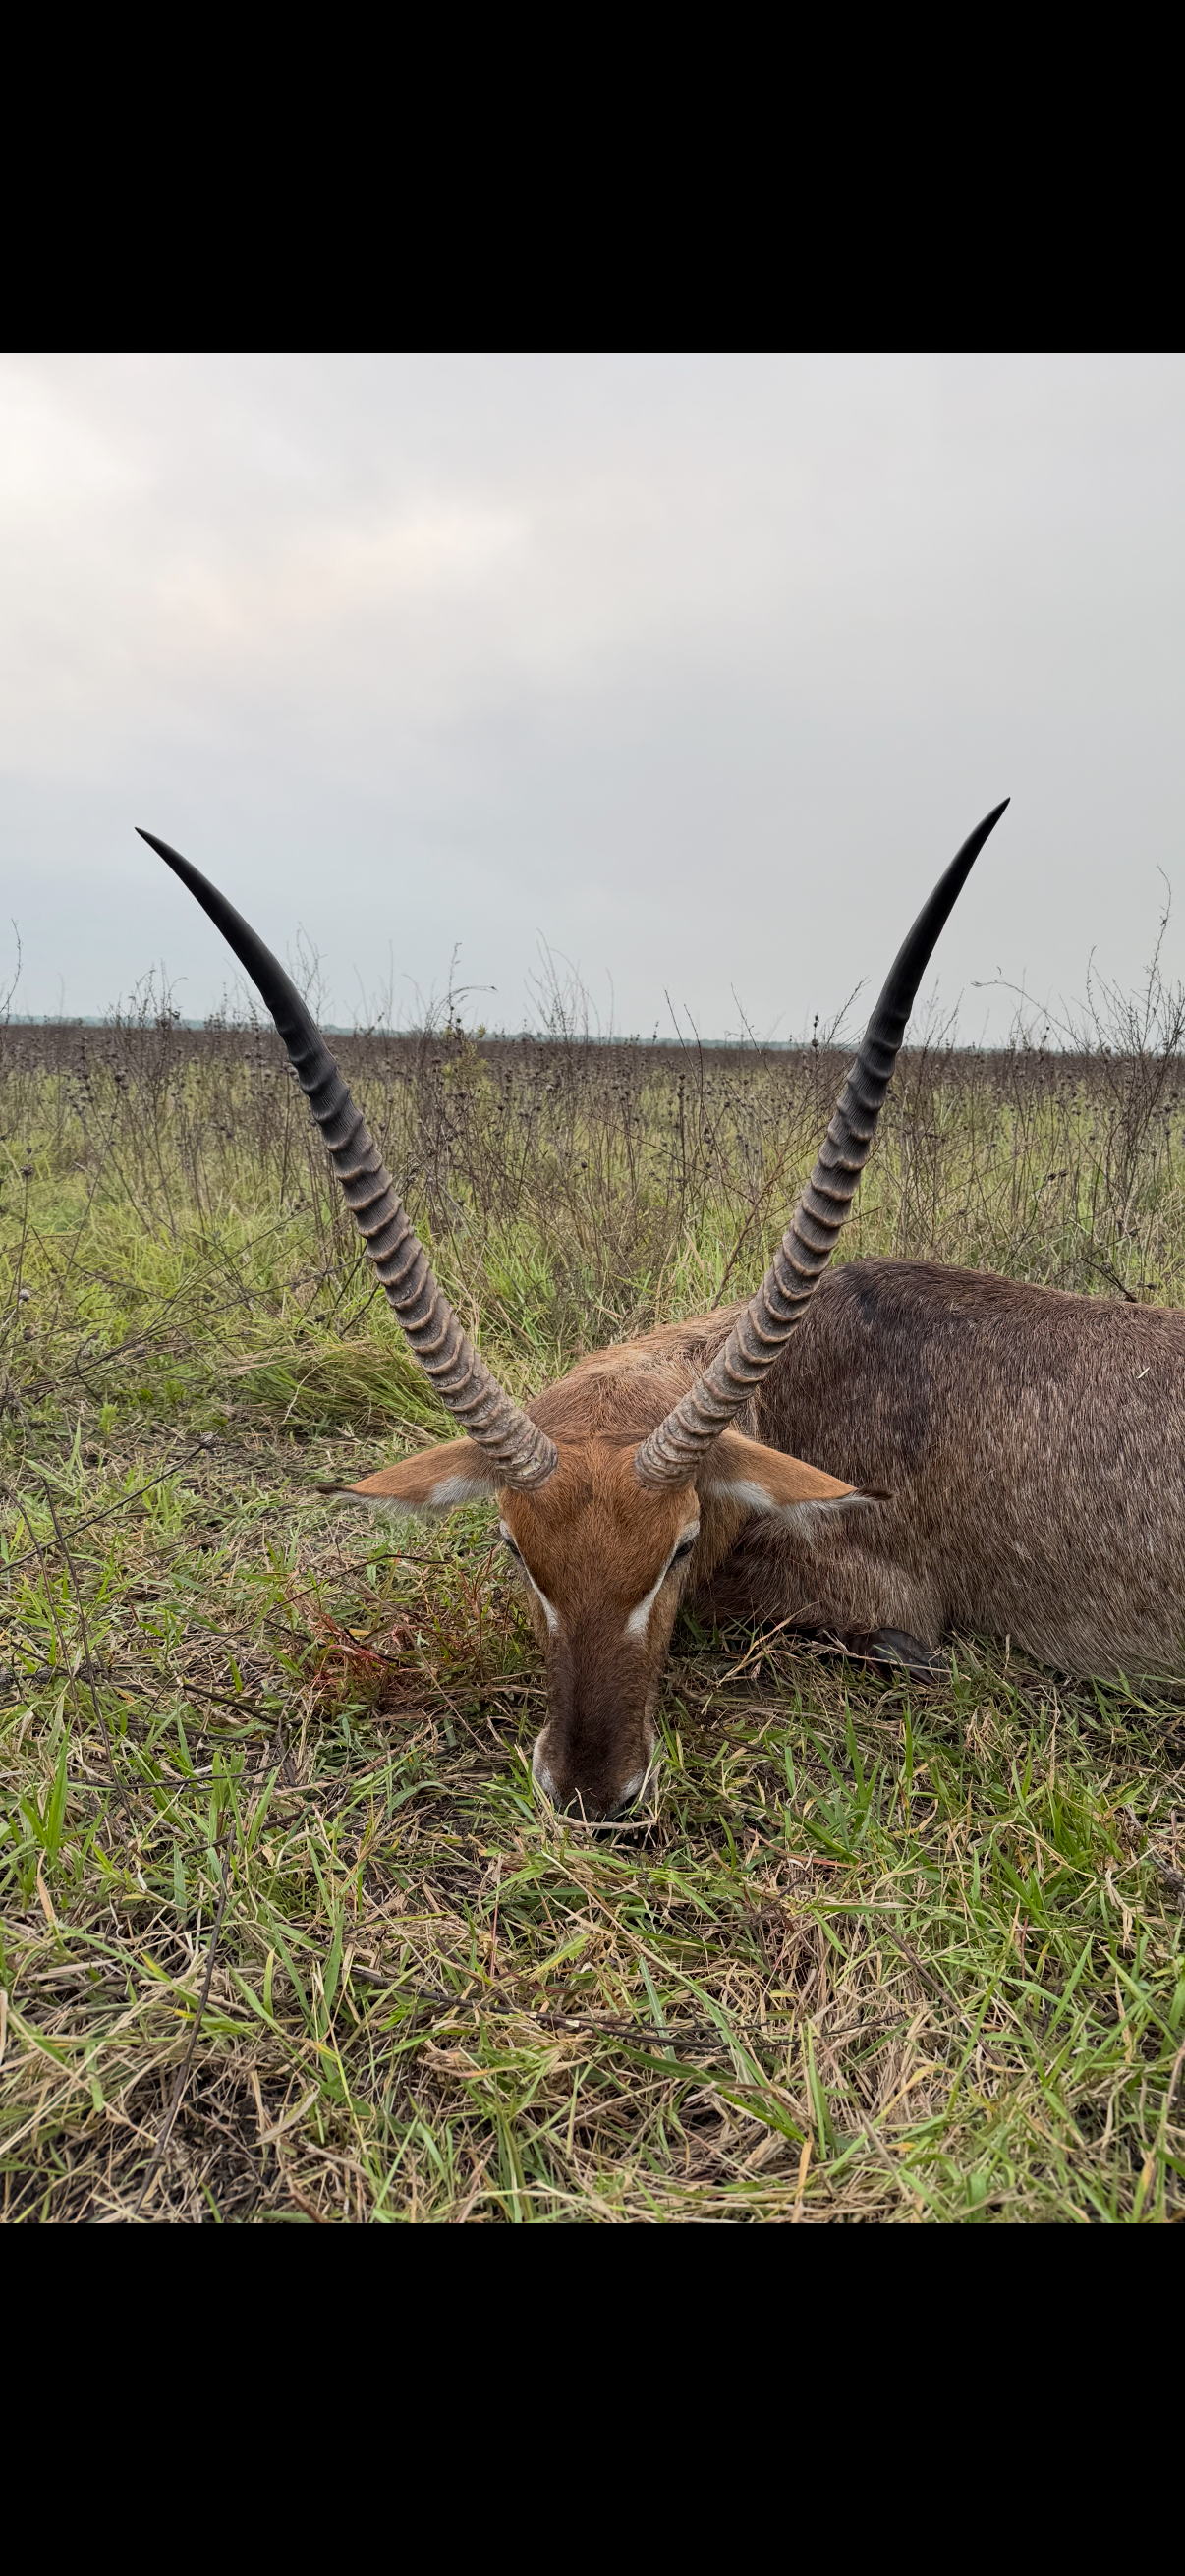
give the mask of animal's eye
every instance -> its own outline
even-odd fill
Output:
[[[672,1565],[685,1560],[690,1554],[695,1544],[698,1532],[691,1534],[678,1544],[670,1561]]]
[[[500,1535],[503,1544],[510,1555],[518,1561],[522,1562],[520,1551],[511,1536],[506,1530],[502,1528]]]

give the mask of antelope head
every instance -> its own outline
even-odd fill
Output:
[[[941,879],[895,961],[839,1100],[814,1170],[765,1278],[709,1367],[674,1403],[664,1403],[660,1378],[653,1422],[605,1428],[577,1396],[584,1372],[525,1411],[511,1401],[473,1347],[438,1283],[339,1069],[288,976],[245,921],[200,873],[160,839],[142,835],[184,882],[227,939],[273,1016],[389,1301],[419,1362],[463,1432],[461,1438],[364,1479],[345,1491],[389,1511],[441,1511],[470,1501],[492,1500],[548,1668],[548,1714],[533,1755],[536,1780],[549,1798],[598,1819],[621,1814],[638,1796],[653,1756],[657,1692],[679,1598],[690,1571],[711,1569],[751,1514],[772,1514],[792,1524],[866,1507],[872,1500],[817,1469],[743,1436],[734,1425],[803,1316],[831,1258],[869,1151],[913,1001],[933,947],[977,854],[1005,807],[1002,803],[976,828]]]
[[[378,1472],[346,1490],[380,1508],[438,1510],[463,1501],[496,1501],[502,1542],[514,1567],[548,1671],[548,1714],[534,1751],[535,1780],[556,1806],[574,1805],[590,1819],[617,1816],[634,1802],[645,1780],[655,1747],[655,1706],[677,1605],[689,1575],[716,1561],[754,1510],[802,1520],[862,1498],[836,1479],[728,1429],[679,1477],[644,1483],[637,1436],[557,1433],[549,1478],[534,1489],[507,1486],[468,1438]]]

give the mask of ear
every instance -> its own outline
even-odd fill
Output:
[[[382,1469],[355,1484],[337,1489],[343,1493],[395,1512],[430,1512],[446,1510],[461,1503],[491,1500],[498,1489],[497,1472],[475,1443],[463,1438]]]
[[[722,1434],[695,1480],[701,1498],[728,1502],[752,1512],[810,1523],[814,1507],[886,1500],[886,1495],[860,1491],[799,1460],[769,1448],[730,1429]]]

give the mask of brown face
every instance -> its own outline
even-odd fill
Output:
[[[503,1541],[521,1569],[527,1605],[548,1665],[548,1717],[534,1749],[533,1770],[540,1787],[558,1807],[574,1806],[590,1818],[610,1818],[632,1804],[642,1787],[655,1745],[654,1702],[680,1594],[698,1534],[699,1508],[694,1485],[657,1492],[640,1487],[633,1466],[633,1449],[595,1441],[562,1455],[555,1475],[538,1495],[504,1492],[499,1497]]]
[[[634,1444],[598,1436],[558,1444],[558,1463],[545,1482],[529,1493],[498,1487],[488,1462],[467,1438],[383,1469],[346,1490],[378,1508],[436,1511],[497,1497],[503,1539],[520,1570],[524,1597],[548,1665],[548,1716],[534,1750],[534,1777],[558,1807],[574,1806],[592,1820],[619,1815],[640,1793],[655,1748],[654,1706],[678,1601],[693,1561],[707,1571],[753,1512],[792,1521],[862,1501],[849,1486],[806,1464],[728,1429],[697,1469],[695,1483],[655,1489],[638,1481]],[[701,1505],[710,1522],[700,1540]]]

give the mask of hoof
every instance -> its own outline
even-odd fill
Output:
[[[949,1659],[942,1651],[898,1629],[879,1628],[871,1631],[816,1631],[812,1640],[817,1646],[882,1674],[894,1673],[919,1682],[929,1681],[945,1674],[949,1668]]]

